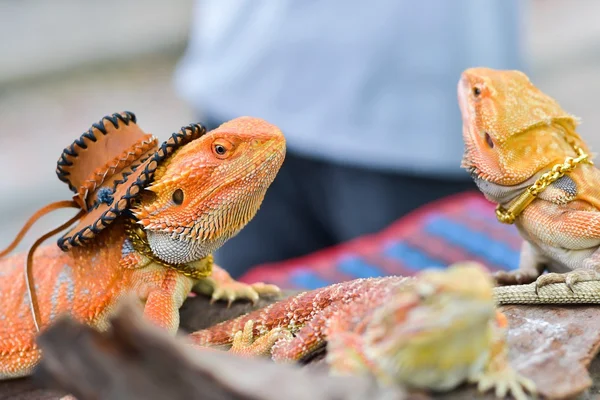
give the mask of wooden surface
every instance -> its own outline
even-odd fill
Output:
[[[56,325],[41,338],[46,357],[32,378],[0,382],[0,399],[55,400],[69,392],[77,394],[79,399],[196,399],[334,399],[380,398],[386,394],[367,381],[359,379],[339,380],[327,375],[326,365],[318,360],[304,368],[276,365],[264,360],[245,360],[219,352],[209,352],[199,356],[179,339],[170,338],[147,326],[131,310],[125,311],[109,332],[101,334],[67,320]],[[512,362],[536,381],[550,398],[569,398],[569,394],[580,394],[579,399],[597,398],[600,364],[596,358],[589,367],[591,378],[587,375],[586,368],[596,353],[600,329],[600,307],[518,307],[512,306],[505,308],[511,328],[509,338]],[[182,333],[197,330],[261,307],[278,299],[267,298],[254,305],[244,301],[236,302],[229,308],[222,302],[211,304],[204,296],[188,299],[181,310]],[[479,395],[473,386],[465,385],[452,393],[434,395],[411,394],[410,398],[462,399],[469,398],[494,399],[493,394]],[[394,398],[402,398],[397,392]]]
[[[103,333],[65,319],[56,324],[41,336],[39,341],[46,355],[34,377],[47,387],[60,389],[73,394],[80,400],[104,399],[151,400],[182,400],[195,399],[218,400],[226,399],[239,400],[276,400],[393,399],[407,398],[400,391],[381,390],[371,381],[366,379],[330,377],[323,369],[302,370],[299,366],[274,364],[267,359],[240,358],[223,351],[193,349],[183,340],[176,339],[145,322],[137,308],[130,306],[123,309],[113,321],[111,329]]]

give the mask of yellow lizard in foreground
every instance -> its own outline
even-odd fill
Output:
[[[123,192],[128,196],[139,195],[125,214],[117,216],[111,208],[92,224],[85,221],[102,207],[127,205],[126,198],[108,198],[107,194],[98,192],[98,201],[93,206],[86,203],[90,194],[113,172],[116,177],[125,164],[153,147],[154,139],[140,131],[132,113],[123,113],[104,118],[65,151],[59,163],[59,176],[72,186],[75,174],[83,170],[93,174],[84,176],[80,190],[79,207],[89,208],[81,223],[85,228],[75,234],[61,238],[58,245],[42,246],[33,257],[31,276],[38,308],[39,328],[41,332],[61,314],[67,313],[79,321],[101,330],[107,328],[107,319],[123,296],[135,295],[143,306],[145,318],[174,334],[179,326],[179,309],[191,290],[199,290],[230,301],[238,297],[256,300],[261,293],[279,292],[277,287],[262,284],[246,285],[235,281],[223,270],[212,263],[211,253],[252,219],[259,207],[267,189],[277,174],[285,155],[285,138],[278,128],[260,119],[243,117],[231,121],[208,133],[198,124],[185,127],[156,152],[156,157],[169,155],[156,168],[151,184],[144,189],[134,185]],[[0,380],[28,375],[42,356],[35,342],[37,334],[36,324],[23,268],[26,263],[26,254],[18,254],[0,261]],[[93,148],[99,142],[102,151],[111,151],[110,138],[116,138],[122,142],[134,138],[125,152],[108,163],[109,168],[84,169],[103,160]],[[140,166],[129,176],[138,178],[158,164],[158,158],[148,158],[144,170]],[[80,169],[71,169],[79,153]]]
[[[196,346],[214,348],[231,345],[231,352],[241,355],[271,355],[275,362],[295,362],[303,359],[326,345],[327,353],[326,360],[334,374],[374,376],[381,385],[396,385],[413,389],[430,389],[436,391],[448,391],[467,381],[477,383],[479,390],[484,391],[494,388],[497,396],[503,398],[509,393],[519,400],[526,398],[525,391],[536,392],[535,384],[512,369],[509,364],[506,337],[507,322],[504,315],[497,311],[493,292],[493,278],[480,264],[465,262],[456,264],[442,270],[428,269],[413,278],[396,276],[353,280],[302,293],[237,318],[191,334],[189,337]]]
[[[495,278],[499,284],[512,286],[499,287],[497,292],[500,303],[600,303],[600,172],[591,161],[588,147],[576,132],[578,120],[563,110],[557,102],[534,86],[525,74],[519,71],[496,70],[487,68],[472,68],[463,72],[458,85],[458,98],[463,121],[463,134],[465,149],[462,165],[468,170],[487,199],[498,204],[497,215],[501,222],[515,224],[524,240],[518,271],[496,273]]]

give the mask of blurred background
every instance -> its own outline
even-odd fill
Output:
[[[129,110],[136,113],[140,127],[164,140],[181,126],[200,119],[201,110],[186,101],[175,88],[174,72],[186,49],[195,14],[193,0],[105,0],[101,2],[69,0],[0,0],[0,152],[2,163],[0,170],[0,247],[9,242],[27,218],[36,210],[49,202],[71,198],[67,186],[55,178],[55,163],[62,150],[99,118],[116,111]],[[600,93],[600,26],[600,2],[588,0],[530,0],[523,9],[519,40],[526,65],[534,83],[561,103],[566,110],[582,118],[580,132],[594,149],[600,148],[600,115],[597,111],[600,103],[595,94]],[[40,221],[20,250],[30,244],[34,235],[47,231],[71,215],[72,211],[58,211]],[[207,23],[205,29],[219,31],[220,25]],[[455,87],[458,75],[451,84]],[[235,8],[235,0],[228,5]]]

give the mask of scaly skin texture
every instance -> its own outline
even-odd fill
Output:
[[[285,139],[278,128],[260,119],[243,117],[231,121],[184,146],[163,163],[155,175],[154,182],[133,211],[146,232],[154,256],[167,262],[186,263],[192,267],[201,266],[211,252],[236,233],[255,215],[266,191],[281,165],[285,154]],[[135,296],[139,301],[148,320],[174,334],[179,326],[179,309],[191,290],[212,294],[213,298],[231,301],[240,297],[256,300],[261,293],[278,292],[276,287],[262,284],[248,285],[236,282],[221,268],[214,266],[212,276],[199,280],[192,279],[145,256],[133,249],[126,233],[125,222],[122,218],[107,228],[89,245],[63,252],[55,244],[40,248],[34,255],[33,273],[43,330],[61,314],[67,313],[79,321],[102,330],[107,327],[107,319],[123,296]],[[23,271],[26,255],[20,254],[0,261],[0,379],[28,375],[41,356],[35,342],[36,332],[30,309]],[[183,191],[183,202],[176,204],[173,193],[178,190]]]
[[[557,102],[536,88],[523,72],[473,68],[463,72],[458,85],[458,98],[463,121],[463,136],[465,144],[463,167],[467,169],[487,199],[507,208],[513,200],[555,165],[564,163],[567,157],[578,157],[569,140],[590,154],[588,147],[576,132],[577,119],[563,110]],[[570,291],[577,291],[577,282],[593,283],[600,290],[600,186],[600,171],[591,164],[583,163],[550,185],[533,200],[515,220],[515,224],[525,241],[522,249],[519,269],[511,272],[498,272],[495,277],[499,284],[507,285],[535,283],[534,293],[546,285],[558,283],[566,284]],[[598,295],[591,291],[587,291],[591,296],[586,302],[598,302]],[[520,302],[519,290],[514,291],[514,302]],[[502,300],[505,304],[513,302],[505,295]],[[553,303],[560,303],[562,298],[558,299]]]
[[[497,396],[504,397],[509,391],[518,399],[526,398],[524,389],[535,393],[535,385],[529,380],[518,375],[508,364],[505,339],[506,321],[503,315],[496,310],[493,294],[493,279],[479,264],[463,263],[451,266],[446,270],[426,270],[415,278],[389,277],[354,280],[303,293],[248,314],[189,335],[194,345],[211,348],[234,344],[233,352],[246,355],[271,355],[275,362],[291,362],[301,360],[326,344],[327,353],[326,360],[334,374],[364,374],[374,376],[381,385],[397,384],[404,387],[445,391],[454,388],[465,381],[476,382],[482,392],[495,387]]]

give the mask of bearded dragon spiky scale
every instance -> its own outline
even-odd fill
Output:
[[[508,364],[505,338],[506,320],[495,308],[492,279],[479,264],[461,263],[450,267],[446,270],[425,270],[415,278],[393,277],[358,279],[303,293],[237,318],[191,334],[192,343],[201,347],[219,347],[230,344],[234,353],[250,355],[270,354],[275,362],[291,362],[300,360],[326,344],[327,353],[326,360],[334,374],[366,374],[374,377],[383,385],[395,384],[420,389],[449,390],[466,381],[477,382],[481,391],[495,387],[497,396],[502,397],[509,391],[518,400],[526,398],[525,391],[535,392],[535,385],[529,380],[518,375]]]
[[[33,273],[42,331],[60,315],[66,312],[79,321],[100,329],[107,328],[107,319],[125,295],[138,298],[148,320],[174,334],[179,326],[179,309],[191,290],[207,293],[215,299],[224,299],[230,302],[238,298],[257,300],[259,294],[279,292],[277,287],[261,284],[247,285],[234,281],[227,272],[212,263],[211,252],[226,240],[236,234],[256,213],[264,195],[282,163],[285,155],[285,138],[278,128],[258,118],[242,117],[231,121],[183,146],[161,164],[152,184],[131,211],[138,219],[118,218],[84,246],[76,246],[65,252],[55,245],[39,248],[33,259]],[[35,343],[36,331],[31,313],[23,269],[25,255],[21,254],[0,260],[0,380],[27,375],[40,359],[40,352]],[[209,272],[213,273],[202,280],[185,272]]]
[[[489,200],[496,203],[504,222],[514,222],[525,241],[522,249],[519,269],[511,272],[497,272],[496,277],[497,283],[510,285],[534,283],[537,291],[547,284],[565,283],[571,292],[576,291],[578,282],[585,282],[587,298],[584,302],[597,304],[600,290],[600,171],[590,161],[589,148],[576,131],[578,119],[564,111],[557,102],[534,86],[525,74],[519,71],[496,70],[487,68],[472,68],[463,72],[458,85],[458,98],[463,121],[463,135],[465,150],[462,164],[472,175],[479,188]],[[514,217],[506,219],[503,212],[512,208],[519,211]],[[515,289],[510,289],[514,300],[522,299]],[[525,207],[517,207],[520,201],[526,198]],[[502,297],[505,304],[510,302],[509,295]],[[527,194],[532,190],[539,192],[534,196]],[[595,286],[597,290],[590,292],[590,285]],[[562,176],[556,171],[565,171]]]

